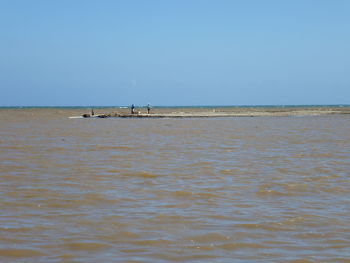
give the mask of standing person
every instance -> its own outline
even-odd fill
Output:
[[[150,114],[150,104],[147,104],[147,113]]]
[[[94,116],[94,111],[92,107],[91,111],[91,115]]]
[[[131,114],[134,114],[135,112],[135,108],[133,103],[131,106]]]

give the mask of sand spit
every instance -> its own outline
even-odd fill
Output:
[[[209,108],[175,108],[153,109],[151,113],[149,114],[139,111],[132,115],[127,109],[116,112],[108,113],[95,114],[94,117],[103,118],[108,118],[112,117],[119,118],[201,118],[224,117],[251,117],[274,116],[278,117],[293,116],[314,116],[336,114],[350,114],[350,108],[346,107],[343,108],[339,107],[322,107],[318,108],[312,107],[308,108],[290,107],[282,107],[278,108],[274,107],[264,108],[260,107],[254,108],[251,107],[247,108],[234,107],[230,108]],[[92,117],[88,114],[84,114],[83,117]]]

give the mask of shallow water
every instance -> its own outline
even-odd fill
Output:
[[[66,117],[81,114],[82,109],[0,109],[0,262],[295,262],[350,262],[350,115],[300,117],[218,118],[196,119],[70,119]]]

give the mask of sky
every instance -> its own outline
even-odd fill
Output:
[[[57,1],[37,0],[0,0],[0,106],[87,106],[92,105],[109,106],[134,104],[139,105],[177,106],[194,105],[279,105],[350,104],[350,1],[346,0],[149,0],[61,0]]]

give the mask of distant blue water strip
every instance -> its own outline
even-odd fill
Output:
[[[329,107],[338,108],[349,108],[350,105],[346,104],[337,104],[335,105],[224,105],[220,105],[186,106],[150,106],[153,108],[163,109],[172,108],[188,108],[190,109],[195,108],[201,109],[224,108],[325,108]],[[0,109],[58,109],[88,109],[92,108],[97,109],[102,109],[113,108],[115,109],[130,108],[130,106],[0,106]],[[145,105],[134,105],[138,108],[143,108],[148,107]]]

